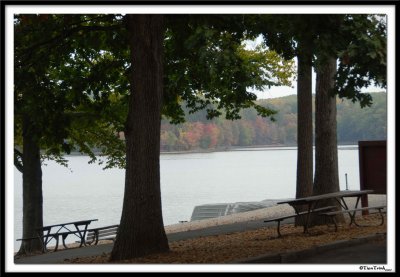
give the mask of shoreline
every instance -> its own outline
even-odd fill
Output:
[[[240,146],[231,146],[221,147],[213,149],[195,149],[191,150],[169,151],[160,151],[160,155],[171,154],[191,154],[212,153],[222,152],[237,151],[245,151],[250,150],[257,151],[253,149],[277,150],[289,150],[285,148],[290,148],[290,150],[297,150],[297,144],[272,144],[270,145],[262,145]],[[338,149],[342,149],[341,147],[345,147],[343,149],[349,149],[349,147],[356,149],[358,149],[358,142],[345,142],[338,145]],[[65,156],[88,156],[78,152],[72,152]],[[99,152],[95,152],[95,156],[100,156],[103,154]],[[312,146],[315,148],[315,145]]]
[[[251,151],[274,150],[297,150],[297,144],[272,144],[270,145],[260,145],[242,146],[238,146],[222,147],[214,149],[198,149],[178,151],[160,151],[160,155],[167,154],[180,154],[213,153],[219,152],[240,151]],[[345,150],[358,150],[358,142],[350,143],[346,143],[338,144],[338,149]],[[313,145],[313,149],[315,149],[315,145]]]

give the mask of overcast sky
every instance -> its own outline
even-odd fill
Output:
[[[275,98],[282,97],[290,95],[297,94],[297,80],[292,83],[294,88],[285,86],[276,87],[272,87],[263,91],[254,91],[256,94],[258,99],[262,99]],[[364,92],[381,92],[386,90],[379,87],[371,86],[367,88],[362,90]],[[315,72],[313,72],[313,76],[312,93],[315,94],[315,84],[316,76]]]

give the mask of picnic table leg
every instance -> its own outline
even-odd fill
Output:
[[[87,246],[84,240],[84,236],[82,239],[82,237],[80,238],[81,240],[79,247],[82,247],[82,245]]]
[[[56,234],[53,236],[56,241],[56,245],[54,251],[54,252],[57,251],[59,242],[59,236]]]
[[[303,233],[308,233],[308,228],[310,217],[311,211],[313,207],[313,206],[315,207],[318,201],[317,201],[313,204],[311,201],[308,205],[308,208],[305,221],[305,223],[303,219],[304,226],[303,224]]]
[[[55,251],[57,250],[58,242],[58,236],[55,236],[51,234],[50,235],[51,227],[45,227],[43,228],[39,228],[37,229],[37,233],[41,241],[42,247],[42,252],[44,253],[48,252],[47,246],[52,239],[54,238],[56,242],[56,246]]]
[[[86,244],[84,240],[86,231],[81,231],[83,232],[83,236],[80,230],[78,228],[78,234],[77,232],[79,239],[80,237],[80,243],[79,247],[83,247],[81,246],[84,245],[86,246]]]
[[[37,232],[38,236],[38,238],[40,241],[42,248],[42,253],[45,253],[47,249],[46,250],[45,238],[44,240],[43,232]]]
[[[88,225],[90,223],[86,223],[88,224],[85,224],[85,226],[83,230],[80,230],[78,226],[78,224],[74,224],[75,227],[77,231],[78,237],[79,237],[81,241],[79,247],[82,247],[82,245],[87,246],[85,240],[85,235],[87,231]]]
[[[62,242],[65,249],[69,249],[68,248],[65,243],[65,239],[67,238],[68,234],[62,234]]]
[[[353,225],[351,224],[353,223],[357,226],[361,226],[357,224],[355,219],[356,211],[352,212],[354,213],[349,213],[349,215],[351,219],[349,226]],[[357,209],[359,201],[361,197],[362,196],[357,196],[356,204],[355,205],[355,209]]]
[[[335,232],[337,232],[338,228],[337,222],[336,221],[335,216],[333,216],[331,217],[333,222],[335,226]]]
[[[280,232],[280,226],[281,220],[278,220],[277,230],[278,236],[278,238],[281,238],[282,236]]]
[[[352,212],[348,212],[348,214],[350,217],[350,221],[349,225],[350,227],[353,223],[357,226],[358,226],[355,220],[356,211]],[[340,205],[341,203],[342,208],[346,209],[344,210],[349,210],[348,206],[344,199],[344,197],[340,197],[340,200],[339,200],[336,198],[335,198]],[[360,198],[360,196],[357,196],[356,205],[355,203],[355,208],[357,208]]]
[[[303,224],[303,228],[304,226],[304,222],[303,218],[299,215],[299,212],[296,206],[297,205],[291,205],[293,208],[296,214],[296,217],[300,218],[301,217],[300,221],[301,220]]]
[[[302,221],[303,225],[303,233],[308,233],[308,228],[310,213],[313,205],[311,204],[313,203],[309,203],[307,209],[307,214],[305,219],[304,221],[303,215],[300,215],[300,213],[294,204],[292,207],[294,208],[295,212],[297,215],[297,217],[301,218],[300,220]]]
[[[350,226],[352,222],[356,225],[356,226],[360,227],[362,225],[357,224],[356,219],[355,221],[355,217],[356,211],[353,213],[352,220],[352,221],[351,223],[350,221]],[[355,209],[357,209],[359,201],[360,201],[361,197],[362,196],[358,196],[356,202]],[[382,217],[382,214],[381,215]]]
[[[384,224],[384,217],[382,211],[383,208],[378,208],[379,213],[381,217],[381,223],[378,225],[380,226]]]
[[[367,227],[376,226],[380,226],[384,224],[384,218],[382,210],[384,208],[375,208],[378,209],[381,219],[381,220],[380,224],[376,225],[361,225],[356,222],[354,218],[354,224],[359,227]]]
[[[47,245],[51,240],[52,236],[50,234],[50,229],[48,230],[41,236],[40,235],[42,241],[43,251],[44,253],[47,252]]]
[[[338,203],[343,209],[348,210],[348,207],[343,197],[340,197],[339,200],[336,196],[335,199]]]
[[[95,245],[97,245],[99,240],[99,231],[97,230],[94,231],[95,239]]]

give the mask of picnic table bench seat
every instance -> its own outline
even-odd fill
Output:
[[[275,221],[277,222],[277,229],[278,237],[282,237],[281,233],[280,232],[280,225],[281,221],[282,221],[289,218],[293,218],[297,216],[306,215],[310,212],[306,211],[303,211],[305,212],[300,212],[295,214],[278,217],[265,220],[264,221],[265,223]],[[335,206],[326,206],[328,207],[323,207],[314,209],[309,213],[318,213],[324,211],[331,211],[337,209],[337,207]]]
[[[353,222],[357,226],[371,226],[369,225],[362,225],[358,224],[355,220],[355,213],[359,211],[372,210],[376,210],[376,212],[371,214],[375,214],[379,212],[381,220],[380,224],[378,224],[378,226],[383,225],[384,221],[384,217],[383,214],[386,213],[385,208],[386,210],[386,205],[381,205],[383,206],[378,206],[364,207],[346,210],[342,210],[326,212],[320,213],[319,215],[327,217],[331,219],[335,226],[335,231],[337,231],[338,224],[337,223],[335,219],[335,216],[339,214],[343,214],[348,213],[352,219],[351,223],[350,221],[350,226]]]

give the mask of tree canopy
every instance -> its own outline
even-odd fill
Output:
[[[347,14],[327,15],[315,14],[301,15],[283,14],[281,15],[250,15],[253,25],[249,30],[253,35],[262,34],[266,45],[287,59],[291,59],[299,54],[298,41],[304,38],[311,40],[309,45],[313,50],[313,56],[314,66],[324,62],[327,55],[334,55],[339,59],[338,68],[335,78],[335,86],[334,93],[340,97],[350,99],[355,102],[359,102],[362,107],[372,105],[372,99],[368,93],[361,93],[361,89],[365,88],[373,84],[379,87],[386,88],[386,66],[387,36],[386,15],[376,14]],[[341,26],[334,29],[333,26]]]
[[[247,49],[243,41],[247,38],[243,15],[225,15],[217,16],[194,15],[190,16],[170,16],[170,27],[166,33],[166,78],[164,114],[171,118],[173,122],[182,122],[183,116],[180,104],[183,100],[192,113],[201,109],[206,109],[209,119],[221,115],[222,109],[227,119],[238,119],[240,109],[254,107],[261,116],[272,116],[276,111],[254,104],[257,97],[250,88],[262,90],[272,86],[289,85],[294,72],[293,67],[293,61],[286,61],[273,51],[268,51],[260,46],[255,49]],[[213,104],[213,109],[208,105]]]
[[[63,164],[66,162],[62,155],[76,149],[92,157],[92,161],[97,160],[91,149],[96,146],[103,149],[104,153],[120,153],[116,155],[109,155],[108,165],[111,166],[122,162],[123,145],[116,135],[117,130],[122,131],[121,123],[122,119],[121,110],[121,90],[114,87],[120,87],[121,71],[117,69],[121,64],[121,60],[114,59],[117,55],[109,55],[110,44],[104,38],[100,38],[96,26],[101,18],[101,26],[108,30],[110,23],[105,23],[112,19],[108,16],[48,15],[17,15],[15,21],[15,129],[15,143],[17,147],[21,145],[22,125],[22,115],[32,118],[32,129],[37,135],[37,141],[42,151],[43,158],[55,159]],[[16,163],[21,169],[20,157],[21,150],[16,149]],[[88,27],[88,21],[93,25]]]
[[[103,42],[90,36],[84,36],[83,29],[92,32],[113,27],[109,16],[96,16],[31,14],[29,15],[15,15],[14,22],[15,38],[14,36],[15,53],[14,74],[15,78],[14,93],[14,164],[23,174],[23,237],[36,237],[36,228],[43,227],[43,207],[41,166],[43,159],[53,159],[62,164],[68,164],[63,155],[75,148],[92,157],[92,162],[98,159],[92,151],[94,146],[100,146],[105,153],[109,154],[108,167],[123,163],[124,146],[116,134],[117,123],[110,115],[114,108],[120,108],[110,96],[110,87],[98,89],[106,83],[99,81],[113,79],[120,74],[112,74],[101,65],[110,60]],[[41,249],[39,240],[25,240],[21,243],[20,254]],[[83,43],[89,50],[79,50]],[[103,23],[97,22],[101,17]],[[88,22],[93,23],[89,28]]]
[[[368,87],[373,84],[379,87],[386,88],[387,82],[387,32],[386,19],[385,15],[374,15],[356,14],[354,15],[347,15],[344,20],[339,31],[340,40],[334,40],[340,44],[338,48],[339,65],[336,76],[336,83],[335,90],[341,98],[346,98],[350,99],[354,102],[358,101],[362,107],[368,106],[372,106],[372,98],[369,94],[360,92],[362,89]]]
[[[66,161],[62,155],[76,149],[92,157],[91,163],[99,159],[91,150],[95,147],[101,149],[107,160],[106,167],[124,166],[124,147],[117,138],[116,133],[123,131],[128,108],[130,62],[124,16],[117,15],[16,15],[15,20],[15,75],[16,79],[15,94],[15,146],[15,165],[21,169],[22,121],[20,115],[25,113],[31,118],[35,118],[34,128],[40,138],[39,142],[43,157],[54,159],[65,165]],[[240,109],[254,106],[260,115],[271,116],[276,112],[266,107],[255,104],[256,95],[252,92],[251,88],[261,89],[279,85],[289,85],[293,74],[293,62],[281,59],[276,53],[259,47],[252,50],[247,50],[244,42],[242,16],[225,15],[221,16],[189,16],[169,15],[167,19],[167,29],[165,37],[165,89],[162,113],[176,124],[184,120],[181,104],[185,102],[191,113],[206,108],[209,119],[222,114],[221,110],[225,110],[224,115],[229,119],[238,119]],[[228,22],[231,30],[223,26]]]

